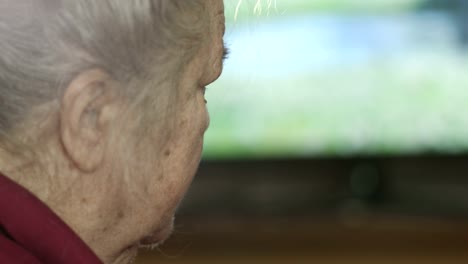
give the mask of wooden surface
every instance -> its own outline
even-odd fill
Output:
[[[280,263],[361,264],[392,264],[397,263],[420,264],[449,264],[468,263],[468,226],[462,221],[451,221],[420,219],[406,219],[386,217],[374,217],[367,219],[359,219],[354,222],[343,222],[336,219],[323,220],[289,219],[275,220],[271,219],[217,220],[206,221],[190,219],[184,225],[165,246],[152,252],[143,252],[136,264],[163,263],[191,263],[195,264],[202,263]]]
[[[468,155],[452,157],[431,156],[425,157],[384,157],[281,160],[216,161],[204,162],[178,214],[174,236],[161,248],[152,252],[144,252],[136,263],[141,264],[157,263],[168,264],[250,263],[254,264],[273,263],[364,264],[468,264]]]
[[[299,257],[295,256],[291,257],[271,255],[272,256],[240,256],[232,257],[228,256],[222,257],[212,257],[208,256],[204,257],[180,258],[171,260],[155,258],[150,255],[146,255],[136,264],[164,263],[185,264],[202,264],[211,263],[234,264],[246,263],[247,264],[277,264],[275,263],[287,264],[291,263],[298,264],[309,264],[313,263],[322,264],[464,264],[468,263],[468,259],[464,256],[447,256],[445,257],[433,256],[429,255],[419,256],[390,256],[392,257],[382,256],[369,257],[361,256],[348,256],[344,255],[340,256],[316,257]]]

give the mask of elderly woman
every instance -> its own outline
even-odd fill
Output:
[[[157,245],[169,236],[172,230],[174,213],[190,183],[199,163],[204,133],[209,123],[204,96],[205,86],[216,80],[222,72],[224,20],[223,0],[0,0],[0,172],[0,263],[130,263],[140,246]]]

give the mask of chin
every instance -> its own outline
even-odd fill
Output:
[[[138,254],[138,246],[131,246],[126,249],[118,256],[116,260],[111,263],[113,264],[126,264],[133,263],[136,258]]]
[[[152,249],[159,246],[165,242],[171,235],[173,233],[174,225],[174,218],[170,218],[172,219],[166,223],[162,228],[160,228],[148,236],[142,239],[140,243],[140,247],[145,248],[150,248]]]

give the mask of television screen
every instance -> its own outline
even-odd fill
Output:
[[[253,1],[246,0],[226,2],[228,26],[225,39],[232,55],[226,62],[223,76],[206,91],[211,118],[211,126],[206,135],[205,159],[218,159],[368,155],[393,155],[427,153],[458,153],[468,150],[468,92],[468,54],[466,50],[468,39],[468,24],[463,17],[468,17],[468,1],[457,0],[273,0]]]

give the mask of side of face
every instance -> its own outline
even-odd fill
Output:
[[[93,70],[82,73],[70,85],[65,92],[60,113],[60,150],[64,152],[63,169],[62,173],[73,176],[75,184],[70,189],[69,198],[66,203],[62,200],[54,207],[59,214],[91,247],[105,263],[127,263],[140,244],[149,245],[160,243],[172,233],[174,215],[196,172],[201,156],[203,144],[203,136],[209,124],[209,117],[204,96],[206,86],[215,81],[220,75],[222,71],[224,23],[224,5],[222,0],[207,0],[206,7],[209,22],[201,47],[197,53],[185,66],[176,87],[172,87],[169,98],[168,125],[162,127],[161,122],[151,121],[142,121],[141,127],[134,127],[136,122],[130,122],[128,118],[123,117],[129,103],[119,95],[112,92],[116,82],[102,70]],[[128,114],[138,120],[142,113],[129,110]],[[153,109],[139,109],[151,115]],[[140,129],[145,133],[132,133]]]
[[[140,195],[129,197],[133,208],[131,210],[133,217],[130,217],[129,226],[135,228],[133,234],[144,235],[142,243],[147,245],[159,243],[167,238],[172,232],[174,215],[177,208],[192,181],[200,162],[203,145],[203,136],[209,125],[209,115],[206,107],[205,92],[205,87],[216,80],[220,75],[222,71],[224,23],[224,3],[220,0],[210,0],[207,4],[210,22],[201,49],[186,66],[175,92],[174,100],[171,105],[174,114],[170,116],[170,123],[167,140],[160,145],[155,143],[159,141],[160,135],[154,133],[141,141],[145,143],[136,155],[139,159],[136,164],[142,164],[132,168],[132,176],[141,179],[134,184]],[[158,123],[146,125],[158,126]]]

